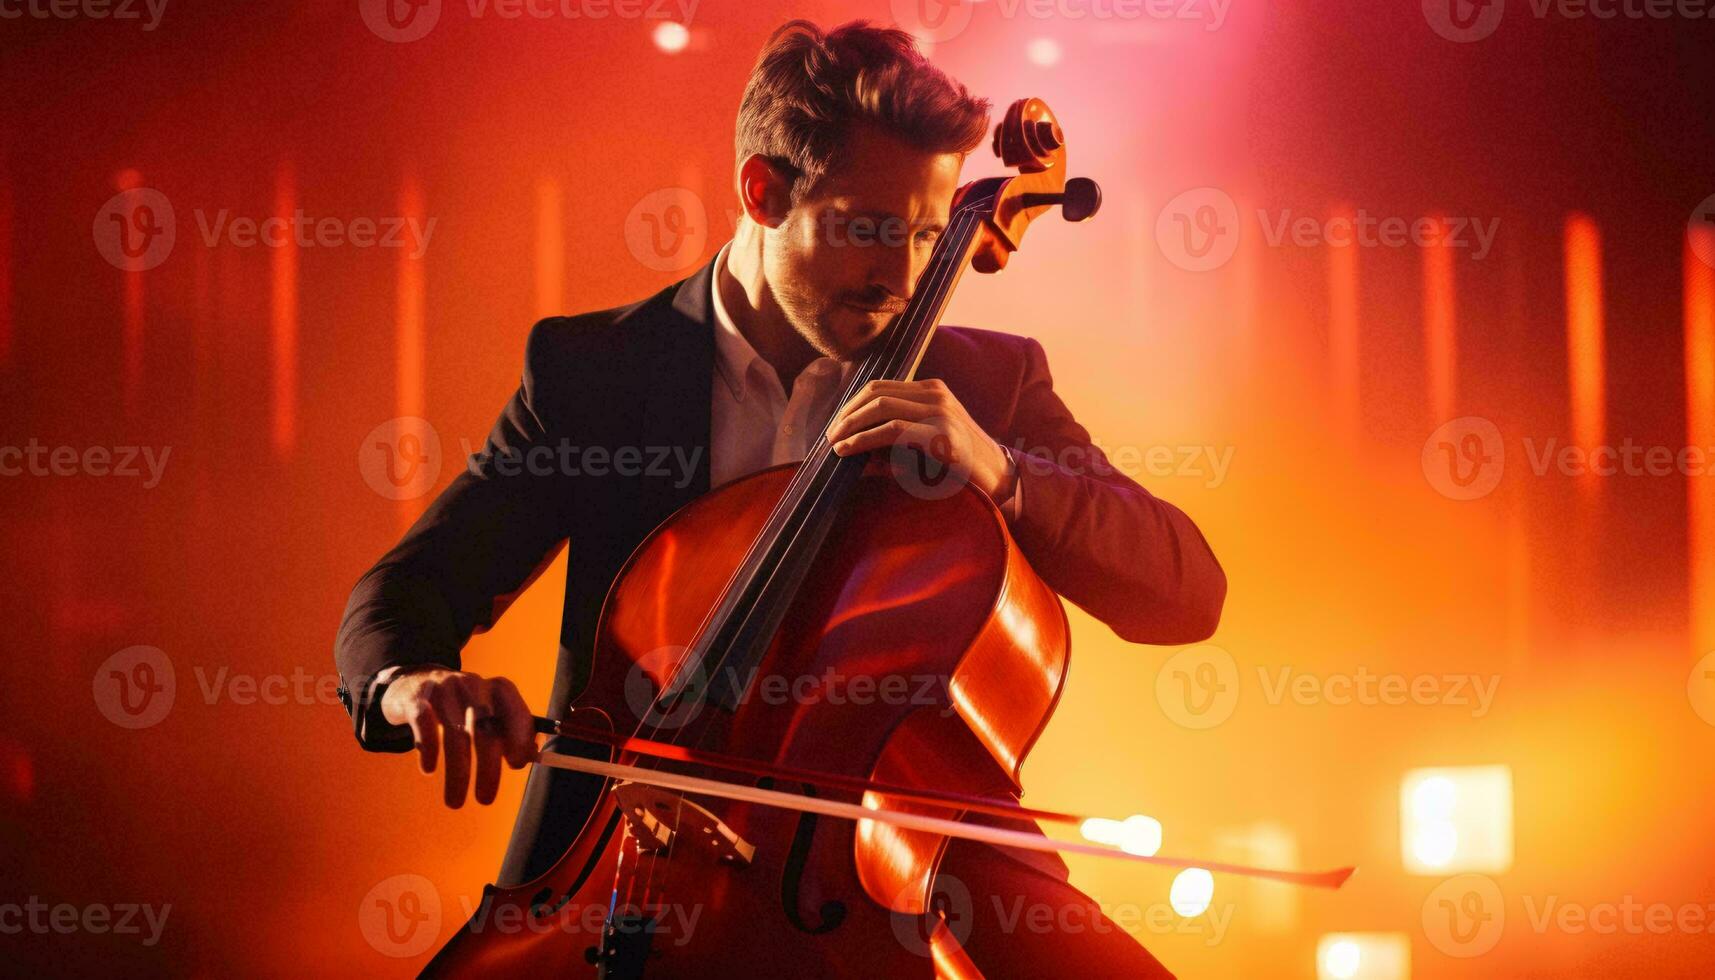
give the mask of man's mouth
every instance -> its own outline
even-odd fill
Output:
[[[862,313],[872,315],[879,315],[894,316],[901,310],[896,310],[888,306],[874,306],[847,301],[842,301],[842,305]]]

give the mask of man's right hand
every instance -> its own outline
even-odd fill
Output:
[[[473,752],[475,760],[475,799],[485,806],[496,798],[500,778],[502,757],[512,769],[520,769],[535,759],[537,750],[532,712],[513,683],[504,678],[484,678],[478,675],[439,667],[415,667],[402,669],[393,676],[381,701],[382,714],[389,723],[411,727],[422,773],[433,773],[444,748],[446,774],[444,798],[449,809],[462,807],[470,783]]]

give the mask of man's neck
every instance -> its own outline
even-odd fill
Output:
[[[773,367],[788,395],[794,380],[808,364],[822,355],[793,328],[776,301],[763,274],[762,231],[748,221],[741,221],[722,268],[718,271],[714,287],[719,290],[723,306],[740,333],[762,358]]]

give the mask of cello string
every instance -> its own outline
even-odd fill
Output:
[[[914,335],[933,321],[933,314],[946,298],[952,274],[962,268],[964,256],[977,207],[973,205],[958,216],[963,227],[948,237],[959,241],[946,252],[956,260],[929,269],[936,281],[931,283],[926,301],[904,314],[880,355],[866,360],[875,364],[874,370],[859,372],[874,379],[895,374],[902,366],[901,353],[908,355],[919,346]],[[813,492],[815,496],[805,498],[810,509],[823,500],[835,469],[843,458],[832,455],[826,441],[826,427],[824,423],[823,431],[809,452],[817,457],[810,465],[800,467],[799,474],[813,470],[806,493]],[[803,533],[805,522],[801,515],[795,526],[775,532],[772,538],[788,532],[784,551],[789,554]],[[775,578],[781,563],[778,559],[772,568],[754,570],[751,582],[760,574],[764,593]],[[733,651],[729,647],[717,654],[714,671],[704,671],[704,679],[721,669]],[[741,611],[736,611],[740,628],[755,614],[757,603]],[[675,693],[673,707],[677,707],[689,688],[682,686]],[[848,390],[855,391],[868,381],[855,376]],[[676,730],[667,743],[677,744],[682,733]],[[797,513],[806,501],[798,501],[792,509]],[[769,537],[766,527],[758,540]]]
[[[981,209],[981,201],[961,207],[954,223],[957,230],[947,236],[946,261],[931,260],[931,283],[923,303],[913,303],[889,333],[881,350],[865,360],[849,382],[839,403],[841,407],[870,380],[894,375],[903,367],[901,352],[915,359],[918,346],[926,346],[957,272],[962,270],[976,225],[974,218]],[[747,553],[741,571],[764,540],[776,542],[786,527],[770,531],[768,527],[783,510],[800,516],[792,528],[783,553],[767,571],[753,567],[745,583],[745,591],[762,575],[762,596],[766,596],[785,555],[791,554],[804,530],[803,508],[814,509],[825,497],[841,457],[833,456],[826,441],[827,423],[809,452],[816,457],[812,466],[801,465]],[[716,610],[725,605],[737,572],[729,580],[720,602],[704,616],[698,628],[697,647],[703,646],[703,637]],[[674,710],[687,696],[691,686],[681,686],[670,698]],[[651,890],[658,857],[650,861],[645,880],[646,895]],[[722,669],[733,652],[730,645],[717,655],[714,670]],[[713,726],[703,724],[692,745],[701,748]],[[739,627],[741,631],[755,611],[756,602],[740,613]],[[676,745],[687,732],[675,730],[666,741]],[[679,795],[675,825],[681,820],[685,798]],[[706,648],[696,653],[699,671],[708,655]],[[641,721],[634,736],[653,726],[646,719]]]
[[[798,513],[812,491],[817,491],[816,500],[820,500],[819,486],[831,476],[824,452],[826,424],[806,456],[807,465],[800,465],[722,588],[716,601],[705,613],[694,632],[690,654],[669,679],[670,684],[684,668],[702,669],[710,651],[706,646],[710,621],[721,615],[730,615],[735,611],[738,597],[748,590],[762,570],[768,545],[777,540],[794,514]],[[883,339],[882,345],[862,362],[849,380],[838,402],[843,407],[869,380],[897,369],[891,366],[897,348],[906,331],[892,328]],[[954,217],[955,221],[974,213],[975,206],[963,206]],[[648,723],[645,716],[634,733],[641,733]],[[932,256],[931,271],[942,257]],[[679,685],[678,695],[683,693],[686,685]]]
[[[730,577],[720,599],[704,616],[698,628],[692,652],[698,662],[682,665],[702,670],[705,679],[713,672],[708,669],[708,649],[699,649],[708,634],[708,623],[726,606],[734,605],[733,594],[746,592],[764,572],[762,559],[754,554],[759,550],[766,550],[765,543],[779,540],[785,529],[771,526],[788,522],[792,513],[798,513],[807,501],[812,506],[823,499],[826,487],[840,458],[827,453],[825,426],[807,455],[810,465],[801,465],[734,574]],[[903,316],[915,316],[917,323],[904,319],[888,335],[881,350],[867,359],[849,383],[841,405],[870,380],[898,371],[899,349],[912,331],[919,329],[924,305]],[[686,694],[688,687],[681,684],[669,706],[654,705],[657,714],[670,712]],[[972,205],[962,209],[955,219],[967,226],[979,207]],[[944,298],[944,281],[932,285],[931,307]],[[715,671],[722,667],[729,651],[722,651],[715,664]],[[646,717],[633,734],[639,734],[650,725]],[[748,621],[749,610],[741,613],[740,625]],[[734,582],[745,578],[743,585],[735,589]],[[965,242],[953,250],[962,254]],[[783,512],[789,512],[784,520],[775,520]],[[938,274],[946,270],[932,267],[931,271]],[[771,569],[763,584],[773,577]]]

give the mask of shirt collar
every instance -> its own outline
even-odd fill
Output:
[[[745,380],[751,371],[765,369],[772,374],[773,368],[760,355],[738,329],[723,300],[720,289],[720,278],[725,269],[732,242],[728,241],[720,250],[714,260],[711,279],[712,309],[715,325],[716,364],[718,372],[736,400],[743,401],[746,393]],[[823,355],[804,367],[800,377],[829,371],[837,367],[842,379],[848,379],[856,365],[855,361],[838,362]]]
[[[767,366],[754,348],[738,329],[721,296],[720,282],[732,244],[729,240],[720,250],[714,260],[713,274],[711,278],[712,306],[715,323],[716,362],[720,375],[736,400],[743,401],[745,394],[744,380],[753,365]]]

